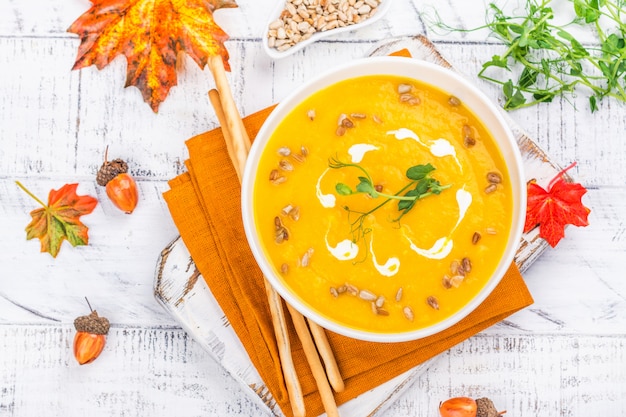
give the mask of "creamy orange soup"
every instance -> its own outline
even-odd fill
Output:
[[[280,124],[271,137],[260,159],[253,200],[256,224],[266,253],[287,286],[307,304],[329,319],[359,330],[374,332],[404,332],[426,327],[444,320],[469,302],[481,289],[494,271],[506,245],[511,222],[512,194],[504,161],[490,134],[464,104],[442,91],[416,81],[389,76],[364,76],[335,84],[305,99]],[[439,182],[442,190],[414,201],[411,209],[404,213],[396,200],[378,194],[403,196],[418,183],[407,176],[407,168],[427,164],[435,168],[427,177]],[[375,195],[357,192],[360,176],[372,185]]]

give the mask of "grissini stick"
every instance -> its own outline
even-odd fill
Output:
[[[291,354],[291,348],[281,299],[265,278],[264,282],[267,294],[279,355],[283,375],[294,417],[304,417],[306,413],[304,403],[303,395]],[[225,115],[221,105],[220,95],[217,90],[213,89],[209,91],[209,98],[214,108],[221,126],[223,127],[222,132],[227,145],[229,155],[235,166],[236,171],[240,181],[243,170],[236,162],[237,158],[231,142],[232,138],[225,122]]]
[[[234,165],[239,167],[239,170],[242,174],[250,147],[250,141],[235,103],[225,73],[221,57],[215,56],[210,58],[208,64],[216,83],[221,108],[225,123],[219,122],[227,127],[229,139],[224,135],[226,140],[231,140],[230,154]],[[334,417],[339,415],[335,401],[318,355],[318,349],[324,353],[320,353],[324,358],[332,358],[332,362],[327,359],[328,364],[335,363],[334,368],[337,369],[333,355],[322,328],[323,339],[321,344],[316,349],[303,316],[296,310],[288,305],[299,338],[303,346],[304,352],[317,384],[328,417]],[[272,311],[273,321],[280,325],[277,334],[284,335],[289,347],[289,344],[283,315]],[[282,311],[282,304],[278,295],[265,279],[265,283],[271,303]],[[338,372],[331,379],[341,378]],[[330,370],[333,366],[326,365]],[[290,350],[288,356],[291,360]],[[279,300],[276,304],[273,300]]]

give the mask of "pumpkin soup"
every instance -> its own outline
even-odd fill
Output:
[[[363,76],[339,82],[304,99],[278,126],[267,143],[259,162],[253,193],[255,221],[264,250],[284,283],[308,305],[330,320],[360,330],[371,332],[406,332],[426,327],[446,319],[465,305],[480,291],[495,270],[506,246],[512,218],[512,193],[505,163],[490,134],[468,108],[455,97],[418,81],[392,76]]]

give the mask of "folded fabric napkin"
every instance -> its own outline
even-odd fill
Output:
[[[190,158],[185,162],[189,171],[169,181],[170,189],[163,194],[177,228],[196,265],[246,350],[252,362],[285,415],[292,416],[290,404],[283,378],[262,274],[255,261],[245,238],[241,217],[239,181],[228,155],[221,128],[190,138],[186,143]],[[374,343],[355,340],[327,331],[329,341],[345,382],[345,391],[335,394],[336,403],[341,404],[420,364],[532,303],[532,299],[517,268],[514,263],[490,296],[473,312],[453,327],[440,333],[417,341],[398,343]],[[324,412],[316,386],[294,328],[289,323],[293,357],[305,397],[306,415],[317,416]],[[254,138],[273,106],[246,117],[243,121],[250,138]]]

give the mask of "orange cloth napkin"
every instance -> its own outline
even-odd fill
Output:
[[[190,156],[186,163],[188,171],[169,181],[170,190],[163,194],[174,221],[194,261],[246,350],[252,362],[285,415],[293,416],[283,378],[262,274],[255,261],[245,238],[241,217],[239,181],[228,155],[221,128],[190,138],[186,143]],[[341,404],[409,370],[532,303],[532,298],[516,266],[513,264],[490,296],[472,313],[447,331],[413,342],[383,344],[359,341],[328,332],[328,338],[345,382],[345,391],[335,394],[336,403]],[[324,412],[317,388],[295,331],[290,323],[290,338],[293,358],[305,397],[306,415],[317,416]],[[254,138],[273,106],[246,117],[243,121],[250,138]],[[402,50],[392,55],[409,56],[408,51]]]
[[[175,223],[196,265],[244,346],[251,360],[282,410],[288,417],[292,414],[282,375],[262,274],[254,260],[245,238],[241,219],[239,182],[227,152],[221,130],[217,129],[189,139],[186,143],[189,150],[188,171],[170,181],[171,189],[163,193]],[[471,314],[447,331],[413,342],[385,344],[359,341],[328,332],[328,338],[345,381],[346,391],[336,394],[337,403],[341,404],[420,364],[532,303],[532,299],[517,268],[513,264],[492,294]],[[312,376],[293,327],[290,331],[294,360],[305,397],[307,415],[316,416],[324,411]],[[251,138],[255,137],[261,125],[273,108],[268,108],[245,118],[244,123]]]

